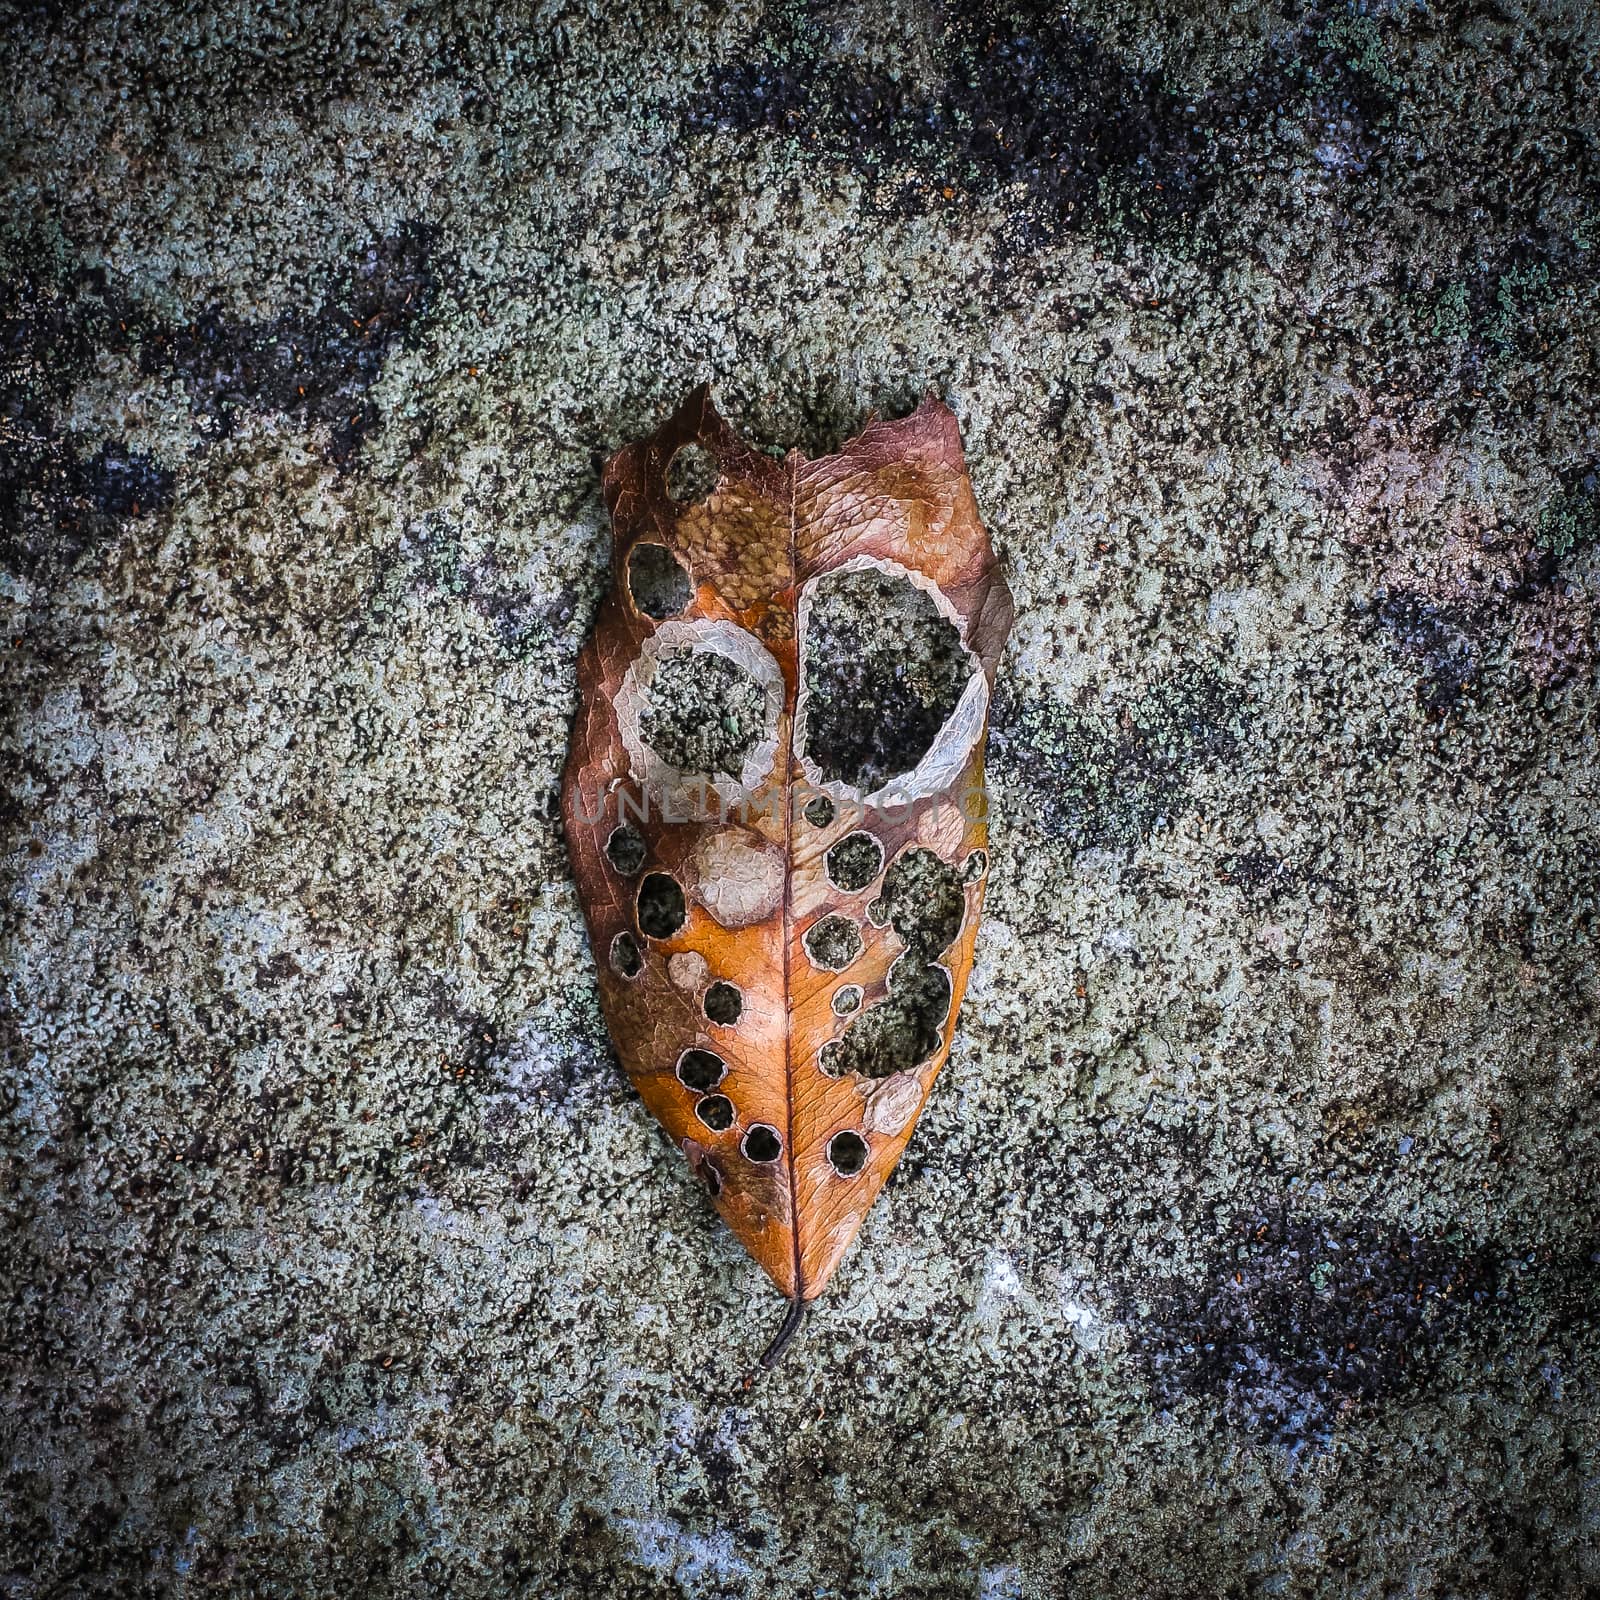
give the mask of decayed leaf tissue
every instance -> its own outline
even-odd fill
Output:
[[[618,1054],[646,1104],[687,1157],[730,1227],[793,1307],[785,1333],[827,1284],[908,1141],[947,1053],[971,965],[988,867],[983,768],[989,699],[1013,604],[973,498],[954,415],[931,395],[909,418],[873,422],[832,456],[776,460],[739,440],[702,388],[654,436],[620,451],[604,474],[614,533],[614,580],[579,662],[580,700],[563,788],[565,830],[600,972],[602,1002]]]

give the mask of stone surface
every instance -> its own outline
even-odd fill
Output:
[[[1093,0],[1074,11],[894,4],[182,7],[151,4],[7,8],[0,121],[0,526],[4,1381],[0,1589],[16,1596],[406,1594],[977,1596],[1255,1593],[1579,1595],[1596,1585],[1596,677],[1600,22],[1587,4],[1331,10]],[[1019,606],[995,712],[990,910],[952,1059],[900,1171],[782,1367],[742,1387],[782,1310],[632,1097],[610,1056],[551,799],[607,547],[597,467],[706,377],[736,427],[815,452],[934,387],[949,399]]]

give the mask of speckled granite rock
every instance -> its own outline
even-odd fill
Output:
[[[0,497],[4,1376],[0,1592],[10,1595],[1190,1596],[1209,1593],[1580,1595],[1600,1583],[1596,1399],[1596,626],[1600,517],[1600,23],[1588,4],[1346,11],[1089,2],[1071,14],[937,3],[662,6],[190,8],[7,6],[0,115]],[[707,377],[742,430],[814,452],[933,386],[950,400],[1020,607],[995,709],[991,913],[952,1058],[916,1140],[803,1338],[770,1379],[740,1386],[781,1309],[628,1090],[609,1052],[552,801],[606,545],[597,464]]]

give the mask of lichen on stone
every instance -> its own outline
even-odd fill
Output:
[[[657,666],[649,688],[649,699],[640,721],[641,735],[664,762],[687,773],[739,775],[746,758],[761,739],[766,723],[766,700],[763,688],[750,673],[720,652],[709,649],[685,649],[668,654]]]

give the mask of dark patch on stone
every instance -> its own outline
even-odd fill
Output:
[[[66,571],[91,550],[113,538],[126,523],[166,510],[172,503],[174,474],[154,458],[116,441],[107,441],[86,461],[75,456],[72,436],[57,433],[36,409],[9,410],[0,413],[0,565],[31,579],[50,571]]]
[[[217,438],[232,433],[237,413],[281,414],[330,427],[328,459],[346,466],[378,419],[368,395],[392,350],[406,338],[431,305],[436,284],[433,255],[438,229],[413,221],[369,245],[313,307],[286,310],[266,324],[238,321],[213,308],[179,328],[148,328],[139,344],[140,369],[149,374],[175,373],[186,382],[191,407]]]
[[[829,36],[824,5],[787,10],[790,25],[752,42],[750,59],[725,66],[686,113],[692,130],[789,136],[807,156],[850,164],[871,181],[880,210],[922,214],[967,199],[1003,195],[1010,212],[1003,242],[1015,254],[1087,227],[1153,232],[1198,215],[1239,145],[1276,138],[1281,120],[1293,121],[1323,167],[1340,176],[1364,171],[1379,148],[1375,130],[1388,121],[1394,101],[1382,67],[1340,30],[1311,18],[1246,78],[1203,95],[1184,94],[1155,74],[1129,69],[1059,7],[1039,3],[985,7],[976,0],[949,0],[936,39],[937,83],[857,69]]]
[[[512,659],[523,659],[565,636],[583,632],[592,620],[593,609],[581,595],[570,591],[546,600],[531,598],[524,582],[504,572],[492,551],[470,561],[466,557],[459,532],[448,516],[430,512],[408,530],[408,552],[419,566],[424,585],[464,602],[491,626],[500,649]],[[598,599],[598,584],[592,598]]]
[[[1221,860],[1216,871],[1217,881],[1234,889],[1248,906],[1258,910],[1298,900],[1311,893],[1345,911],[1354,909],[1354,901],[1347,885],[1303,861],[1282,857],[1263,849],[1253,848],[1228,855]]]
[[[1240,691],[1212,674],[1199,670],[1156,682],[1124,705],[1119,713],[1074,709],[1044,698],[1024,698],[1016,688],[1004,685],[996,696],[991,719],[990,762],[992,774],[1013,796],[1009,812],[1021,824],[1077,848],[1138,846],[1186,805],[1193,778],[1234,756],[1242,729],[1243,709]]]
[[[1467,616],[1454,608],[1440,606],[1417,594],[1401,592],[1381,595],[1370,613],[1393,647],[1421,663],[1418,701],[1428,712],[1441,713],[1453,709],[1478,677],[1481,665],[1480,650],[1468,627]]]
[[[1600,542],[1600,465],[1579,474],[1572,475],[1546,505],[1540,515],[1535,542],[1558,563]]]
[[[1325,1445],[1342,1408],[1402,1393],[1426,1382],[1465,1321],[1503,1292],[1492,1256],[1367,1218],[1348,1224],[1296,1217],[1278,1209],[1245,1220],[1207,1267],[1199,1284],[1172,1279],[1128,1293],[1124,1309],[1137,1358],[1147,1372],[1156,1404],[1167,1409],[1192,1396],[1219,1402],[1229,1423],[1283,1446]]]
[[[956,626],[940,613],[929,595],[906,578],[868,567],[823,576],[811,590],[802,646],[804,687],[807,694],[805,752],[827,782],[842,781],[870,794],[898,775],[909,774],[927,752],[957,704],[976,666],[961,644]]]

